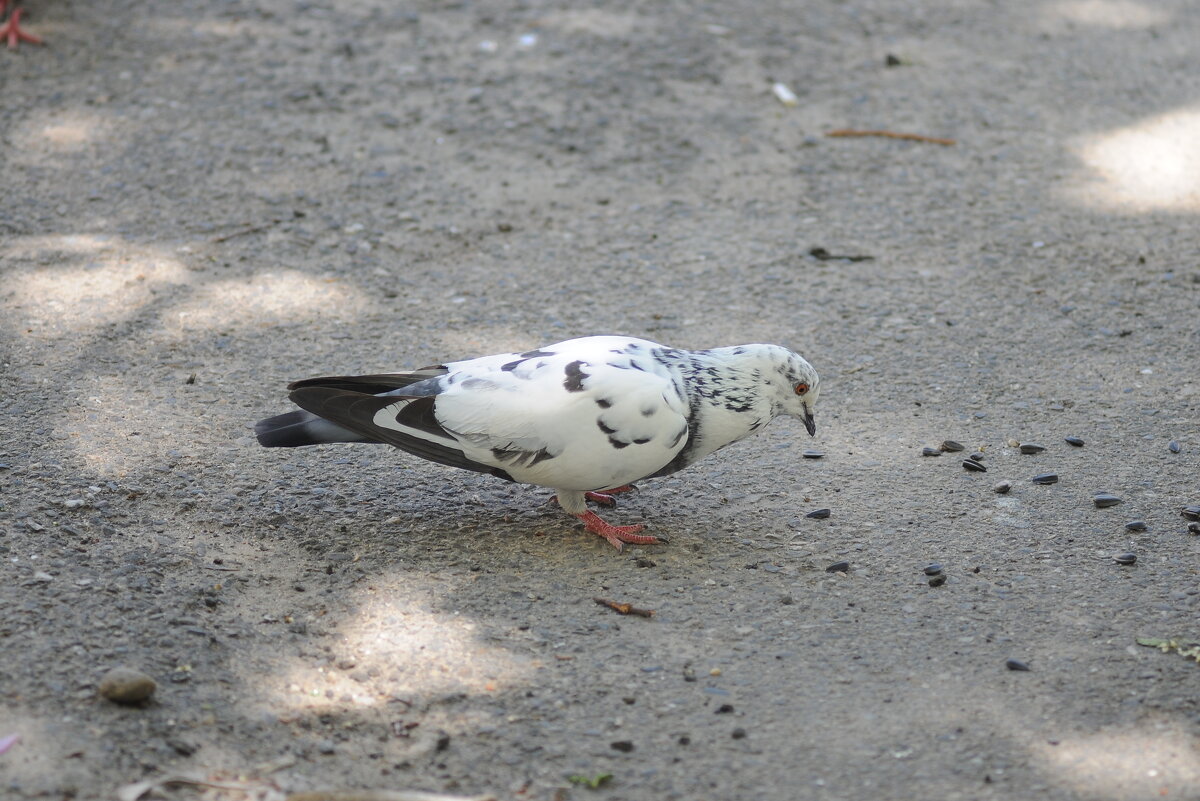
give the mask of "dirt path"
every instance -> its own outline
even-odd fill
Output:
[[[414,789],[506,799],[1176,799],[1200,797],[1200,665],[1135,643],[1137,637],[1200,637],[1199,542],[1178,510],[1200,502],[1200,55],[1200,11],[1187,0],[756,2],[385,2],[381,0],[26,0],[28,28],[49,43],[0,55],[0,736],[21,735],[0,757],[0,795],[7,799],[113,799],[119,786],[184,773],[225,787],[168,786],[165,797],[261,798],[318,789]],[[688,347],[767,341],[795,346],[823,373],[816,445],[791,421],[622,500],[614,522],[644,521],[671,544],[616,552],[546,503],[549,494],[359,446],[269,452],[255,445],[248,424],[286,409],[285,382],[310,375],[379,371],[617,331]],[[130,709],[96,698],[100,676],[117,664],[141,668],[159,683],[153,702]],[[824,136],[840,127],[952,137],[957,144]],[[962,469],[962,455],[920,456],[948,437],[982,451],[986,474]],[[593,602],[599,596],[655,610],[652,619],[624,617]],[[1099,510],[1091,497],[1104,490],[1124,503]],[[799,96],[787,107],[771,91],[777,81]],[[933,587],[922,569],[936,561],[946,582]],[[1009,440],[1047,447],[1024,456]]]

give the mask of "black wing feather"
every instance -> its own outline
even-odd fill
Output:
[[[325,387],[374,395],[392,392],[429,379],[443,376],[449,371],[444,366],[439,365],[405,373],[320,377],[301,380],[288,385],[289,391],[310,387]]]

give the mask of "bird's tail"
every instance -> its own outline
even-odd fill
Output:
[[[294,447],[337,442],[379,442],[324,419],[308,411],[298,410],[258,421],[255,425],[255,433],[260,444],[264,447]]]

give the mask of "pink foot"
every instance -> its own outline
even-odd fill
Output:
[[[593,512],[589,511],[576,516],[584,522],[586,530],[604,537],[615,548],[620,552],[623,547],[623,543],[640,544],[657,544],[662,541],[653,536],[637,534],[645,527],[641,524],[629,526],[619,526],[608,523]]]
[[[15,8],[6,24],[0,26],[0,40],[7,39],[7,44],[10,49],[16,49],[19,42],[23,41],[35,44],[41,44],[42,40],[38,37],[23,31],[20,27],[19,20],[23,9]]]
[[[628,492],[637,489],[632,485],[625,485],[602,492],[596,492],[588,491],[584,493],[586,499],[603,506],[610,507],[616,506],[616,500],[613,496],[617,494]]]

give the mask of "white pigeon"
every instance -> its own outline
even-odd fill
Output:
[[[670,474],[760,429],[781,413],[801,418],[810,435],[815,435],[814,407],[819,395],[819,378],[813,367],[799,355],[778,345],[756,344],[701,350],[682,350],[631,337],[593,336],[569,340],[522,353],[497,354],[394,374],[312,378],[290,384],[290,399],[302,409],[259,421],[254,431],[264,447],[286,447],[339,442],[386,443],[431,461],[554,489],[559,505],[620,551],[622,543],[651,544],[660,540],[639,533],[644,526],[611,525],[586,507],[587,499],[612,506],[612,496],[638,480]]]

